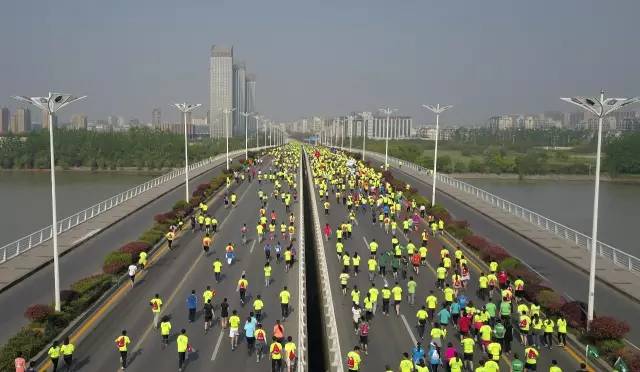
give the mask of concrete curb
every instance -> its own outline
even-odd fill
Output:
[[[299,170],[298,175],[299,224],[298,239],[298,253],[299,257],[298,262],[299,266],[298,271],[298,358],[298,363],[297,372],[305,372],[307,369],[308,360],[307,353],[308,347],[307,328],[306,283],[305,243],[304,222],[304,202],[303,185],[304,185],[302,168],[303,164],[302,154],[300,154]]]

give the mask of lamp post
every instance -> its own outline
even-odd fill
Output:
[[[435,113],[436,115],[436,135],[434,152],[433,173],[432,190],[432,194],[431,205],[434,206],[435,204],[436,180],[437,165],[438,151],[439,129],[439,115],[445,111],[453,107],[452,105],[442,106],[438,103],[435,107],[431,105],[423,105],[421,106]]]
[[[260,115],[256,115],[252,117],[256,120],[256,148],[259,147],[259,122],[262,117]]]
[[[185,168],[185,200],[188,204],[189,200],[189,188],[188,155],[188,147],[187,124],[187,113],[191,112],[201,106],[201,104],[195,104],[195,105],[184,103],[175,103],[174,106],[183,113],[184,129],[184,146]]]
[[[338,119],[340,120],[339,124],[340,130],[341,144],[341,148],[344,148],[344,125],[345,123],[343,119],[342,118]]]
[[[59,110],[73,102],[86,98],[86,96],[76,97],[67,94],[55,93],[49,92],[48,97],[37,97],[13,96],[12,98],[35,106],[42,110],[46,110],[48,114],[49,126],[50,167],[51,189],[52,221],[53,254],[54,270],[54,287],[55,311],[61,311],[60,290],[59,265],[58,243],[57,240],[58,231],[56,197],[55,164],[54,152],[53,129],[53,114]]]
[[[352,145],[353,127],[353,116],[349,115],[348,117],[349,143],[349,150],[351,154],[352,149]]]
[[[248,112],[240,112],[239,114],[243,116],[245,119],[245,160],[249,159],[248,158],[248,117],[254,113]]]
[[[396,109],[392,109],[388,107],[387,107],[383,109],[378,109],[385,114],[386,114],[386,125],[385,146],[385,163],[384,165],[385,171],[388,167],[388,150],[389,130],[390,114],[397,110]]]
[[[267,145],[267,119],[265,119],[263,120],[264,138],[264,142],[265,148]]]
[[[226,149],[226,170],[229,170],[229,140],[229,127],[228,118],[230,114],[234,111],[235,111],[235,107],[230,109],[226,109],[222,110],[225,115],[225,129]]]
[[[588,302],[587,327],[589,328],[593,319],[594,311],[596,258],[598,217],[599,193],[601,154],[601,146],[603,119],[605,116],[623,107],[640,101],[640,97],[628,98],[604,98],[604,90],[602,90],[599,97],[580,97],[560,98],[564,101],[576,105],[585,110],[592,113],[598,117],[597,149],[593,209],[590,264]]]
[[[362,112],[360,115],[362,116],[363,122],[363,134],[362,153],[362,160],[365,161],[366,146],[367,126],[366,128],[367,121],[366,117],[368,113],[366,112]]]

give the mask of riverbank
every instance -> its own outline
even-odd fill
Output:
[[[521,176],[517,174],[509,173],[498,174],[492,173],[447,173],[448,176],[458,179],[476,179],[499,180],[546,180],[569,181],[590,181],[594,180],[594,175],[589,175],[556,174],[538,175],[529,175]],[[621,183],[640,184],[640,175],[630,175],[615,177],[611,177],[608,175],[601,175],[600,180],[604,182]]]
[[[113,174],[130,174],[139,175],[158,176],[172,171],[175,168],[147,169],[140,169],[136,167],[121,167],[114,169],[109,169],[85,167],[74,167],[70,168],[57,166],[55,171],[68,172],[88,173]],[[49,169],[37,169],[33,168],[29,169],[18,168],[14,169],[0,169],[0,174],[13,172],[18,173],[49,173]]]

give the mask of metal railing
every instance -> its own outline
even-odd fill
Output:
[[[308,362],[307,351],[308,344],[307,329],[306,288],[306,272],[305,253],[304,212],[304,204],[303,187],[304,183],[302,169],[302,155],[300,155],[298,178],[299,223],[298,240],[298,262],[299,266],[298,287],[298,352],[298,371],[301,372],[308,370],[307,366]]]
[[[139,195],[149,190],[165,183],[179,176],[184,174],[184,168],[179,168],[134,187],[63,219],[58,221],[57,226],[57,230],[58,234],[63,233]],[[52,225],[48,226],[15,241],[0,247],[0,265],[39,245],[51,239],[53,232]],[[188,166],[190,171],[212,163],[220,159],[226,157],[224,153],[219,155],[202,160]],[[244,153],[244,149],[228,153],[231,155],[236,155]],[[252,151],[265,149],[267,147],[251,148]]]
[[[592,245],[591,237],[521,206],[467,183],[438,172],[436,176],[438,182],[445,184],[475,197],[507,213],[530,223],[541,229],[549,232],[557,237],[570,242],[590,252]],[[601,241],[597,241],[596,247],[598,256],[608,259],[616,265],[638,274],[640,273],[640,259]],[[388,158],[389,164],[402,165],[403,170],[407,168],[419,173],[432,175],[432,170],[404,160],[389,156]],[[372,156],[384,162],[384,155],[367,151],[367,156]],[[347,151],[349,149],[341,148]]]

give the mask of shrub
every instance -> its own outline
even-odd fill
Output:
[[[179,200],[174,204],[173,208],[172,208],[174,212],[177,212],[182,211],[188,207],[190,205],[184,200]]]
[[[583,302],[577,301],[569,302],[562,306],[561,312],[566,319],[568,324],[570,328],[585,329],[586,327],[586,306]]]
[[[505,270],[509,275],[509,276],[513,282],[519,275],[525,283],[525,287],[529,285],[541,285],[542,278],[539,275],[532,271],[528,267],[522,266]]]
[[[466,245],[474,250],[478,251],[482,249],[483,249],[489,245],[489,242],[484,238],[480,236],[476,235],[470,235],[463,239],[463,241]]]
[[[116,275],[124,272],[128,266],[132,263],[132,259],[131,254],[119,252],[112,252],[105,257],[103,265],[103,272],[107,274],[111,274]]]
[[[62,313],[53,313],[47,317],[45,327],[45,338],[52,339],[56,337],[69,323],[69,319]]]
[[[479,250],[481,259],[486,262],[494,261],[499,262],[505,259],[510,257],[509,253],[500,246],[496,245],[491,245]]]
[[[158,214],[154,216],[154,219],[157,223],[162,224],[166,224],[168,225],[174,223],[175,219],[176,219],[177,213],[174,211],[170,211],[170,212]]]
[[[164,233],[160,231],[153,229],[151,229],[146,231],[139,237],[139,241],[141,241],[150,245],[151,246],[156,244],[164,235]]]
[[[110,285],[112,281],[111,275],[105,274],[98,274],[79,280],[71,285],[72,290],[76,291],[81,296],[88,292],[89,292],[100,286],[104,286],[106,283]]]
[[[538,292],[535,296],[535,302],[543,308],[544,308],[547,315],[557,315],[562,307],[566,302],[564,298],[554,291],[552,290],[547,290],[543,289]]]
[[[621,353],[625,346],[625,344],[623,341],[616,339],[606,339],[597,343],[597,347],[602,354],[604,358],[611,363],[615,362],[615,360]]]
[[[133,241],[135,242],[131,242],[127,243],[119,248],[119,252],[126,253],[130,254],[133,257],[137,257],[140,252],[144,251],[148,251],[151,247],[151,246],[148,242],[142,241]]]
[[[522,263],[516,258],[512,257],[508,257],[499,263],[499,267],[505,270],[506,271],[519,267]]]
[[[618,320],[611,317],[603,316],[601,317],[595,317],[591,323],[590,328],[586,335],[590,339],[594,341],[609,339],[621,339],[631,330],[627,322]]]
[[[25,359],[29,359],[36,355],[47,344],[48,340],[44,338],[42,333],[40,330],[27,328],[23,328],[6,342],[0,350],[0,371],[10,371],[15,369],[14,364],[14,360],[18,351],[23,352]]]
[[[25,310],[24,315],[28,320],[35,322],[42,322],[55,311],[50,305],[40,304],[35,304],[30,306]]]
[[[631,347],[625,347],[623,350],[619,351],[619,356],[621,356],[631,371],[640,371],[640,352],[635,349]]]
[[[536,283],[529,283],[528,285],[525,279],[524,297],[529,301],[536,302],[537,300],[537,295],[540,291],[547,290],[551,290],[550,288],[540,285]]]
[[[76,291],[72,290],[63,290],[61,291],[60,292],[60,298],[62,303],[65,303],[70,302],[78,298],[80,294]]]

